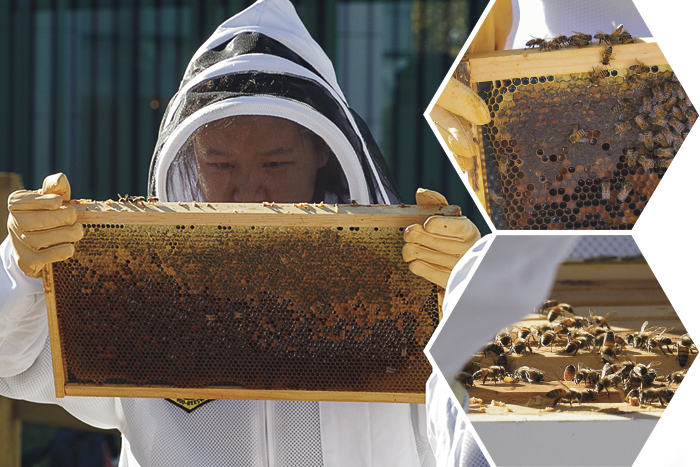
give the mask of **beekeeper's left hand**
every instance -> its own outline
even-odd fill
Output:
[[[403,259],[409,263],[409,269],[414,273],[444,288],[446,287],[449,276],[453,268],[459,260],[481,236],[477,227],[467,218],[462,216],[458,217],[437,215],[429,218],[422,224],[414,224],[406,228],[404,234],[405,244],[402,251]],[[416,203],[421,206],[447,206],[448,204],[444,196],[437,192],[420,188],[416,191]]]

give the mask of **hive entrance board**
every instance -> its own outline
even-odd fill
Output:
[[[631,229],[668,167],[653,153],[660,145],[647,149],[640,139],[641,128],[633,120],[653,87],[672,81],[672,71],[655,42],[614,46],[614,59],[609,67],[603,67],[610,75],[595,86],[592,82],[593,68],[601,66],[601,47],[593,46],[549,52],[526,50],[474,54],[465,56],[472,87],[488,104],[492,121],[476,132],[479,149],[479,162],[469,176],[472,185],[498,229],[575,229],[598,228]],[[649,87],[643,90],[627,79],[633,72],[629,69],[638,59],[652,69],[645,79]],[[654,162],[654,167],[647,169],[638,161],[628,164],[628,148],[636,148]],[[632,184],[630,195],[617,198],[627,182]],[[577,128],[585,133],[573,143],[569,139]],[[647,124],[654,135],[660,133],[663,127]],[[624,112],[612,111],[619,104],[627,105]],[[628,121],[629,128],[619,132],[617,127]],[[609,191],[602,188],[606,180],[610,181]]]
[[[119,204],[76,204],[85,232],[73,258],[53,265],[45,278],[57,395],[144,397],[423,402],[425,384],[432,368],[422,352],[438,322],[437,288],[409,271],[401,256],[404,228],[436,214],[459,215],[459,207],[339,206],[182,205],[161,203]]]

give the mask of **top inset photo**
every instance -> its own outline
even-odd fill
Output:
[[[497,0],[486,16],[429,114],[449,150],[497,230],[631,230],[666,174],[699,115],[632,1],[607,2],[596,0],[578,2]]]

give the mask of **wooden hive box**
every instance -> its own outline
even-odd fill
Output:
[[[647,145],[639,135],[644,132],[634,118],[642,112],[645,97],[654,97],[655,86],[680,86],[656,42],[640,42],[614,46],[611,66],[601,67],[601,54],[606,44],[544,52],[532,49],[465,54],[459,69],[466,68],[470,86],[485,100],[491,112],[492,122],[480,127],[473,127],[478,155],[459,165],[467,170],[470,184],[498,229],[550,230],[598,228],[613,229],[631,229],[673,159],[669,151],[659,158],[654,151],[667,147],[664,142]],[[652,125],[649,114],[644,113],[644,120],[653,137],[667,130],[684,140],[688,128]],[[628,67],[638,64],[638,60],[650,68],[650,73],[636,74]],[[608,76],[595,83],[594,68],[602,69]],[[645,87],[629,79],[644,77]],[[581,138],[570,139],[577,129],[583,131]],[[647,159],[630,157],[635,149]],[[626,183],[631,183],[630,192],[625,191]],[[623,104],[624,111],[612,110]],[[672,117],[670,107],[665,120]]]
[[[647,263],[641,257],[633,260],[566,262],[560,266],[550,295],[552,299],[572,305],[577,316],[589,317],[589,310],[600,316],[616,313],[607,320],[617,336],[640,331],[644,322],[648,322],[648,328],[655,326],[669,328],[667,334],[675,341],[687,331],[671,305]],[[576,355],[566,354],[560,346],[538,348],[536,341],[531,342],[533,353],[525,352],[520,355],[509,354],[510,371],[523,365],[545,371],[545,381],[538,383],[519,382],[496,384],[490,380],[485,384],[478,382],[468,389],[470,396],[480,398],[487,407],[493,401],[503,402],[513,412],[506,412],[505,407],[489,406],[483,414],[476,407],[469,412],[471,421],[488,421],[508,415],[502,422],[512,418],[519,421],[545,420],[549,417],[572,421],[591,420],[600,415],[626,416],[629,420],[638,414],[645,416],[660,416],[664,409],[656,403],[641,408],[628,405],[624,400],[627,393],[624,389],[609,389],[610,397],[604,390],[593,401],[571,407],[568,402],[560,402],[553,414],[542,413],[543,406],[525,407],[530,399],[537,396],[544,398],[549,391],[563,387],[557,380],[563,377],[564,369],[569,363],[576,367],[581,363],[592,369],[602,369],[603,363],[595,348],[591,350],[581,349]],[[658,361],[657,372],[661,377],[670,372],[690,368],[697,356],[691,354],[683,368],[675,358],[659,352],[650,352],[627,345],[619,359],[648,365]],[[527,316],[513,326],[535,326],[548,323],[547,317],[534,313]],[[565,386],[580,390],[593,387],[564,381]],[[486,365],[493,365],[493,356],[489,355],[479,359]],[[553,400],[547,398],[547,403],[551,406]],[[656,388],[666,383],[655,383]]]
[[[71,259],[52,265],[44,275],[57,396],[91,396],[408,402],[424,402],[425,383],[432,369],[422,351],[439,321],[437,287],[409,271],[401,256],[404,228],[436,214],[459,215],[459,207],[296,205],[259,205],[156,203],[73,203],[86,232]]]

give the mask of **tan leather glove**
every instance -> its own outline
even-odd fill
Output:
[[[32,191],[22,190],[12,193],[8,200],[9,215],[8,220],[8,230],[15,258],[21,270],[29,277],[39,278],[45,265],[53,262],[65,260],[74,254],[74,243],[83,237],[83,226],[77,223],[77,214],[74,207],[62,205],[63,201],[70,201],[70,186],[67,178],[62,172],[45,178],[41,190]]]
[[[446,287],[451,271],[459,260],[481,236],[477,227],[467,217],[438,216],[429,217],[423,225],[413,224],[405,229],[404,236],[405,244],[402,251],[403,259],[409,263],[409,269],[414,273],[444,288]],[[447,200],[441,194],[434,191],[418,188],[416,195],[416,203],[421,206],[448,206]]]
[[[471,170],[473,163],[472,157],[478,154],[473,134],[476,125],[486,124],[491,120],[486,103],[469,87],[456,79],[451,78],[430,113],[430,117],[435,124],[448,147],[455,155],[460,168],[464,171]]]

